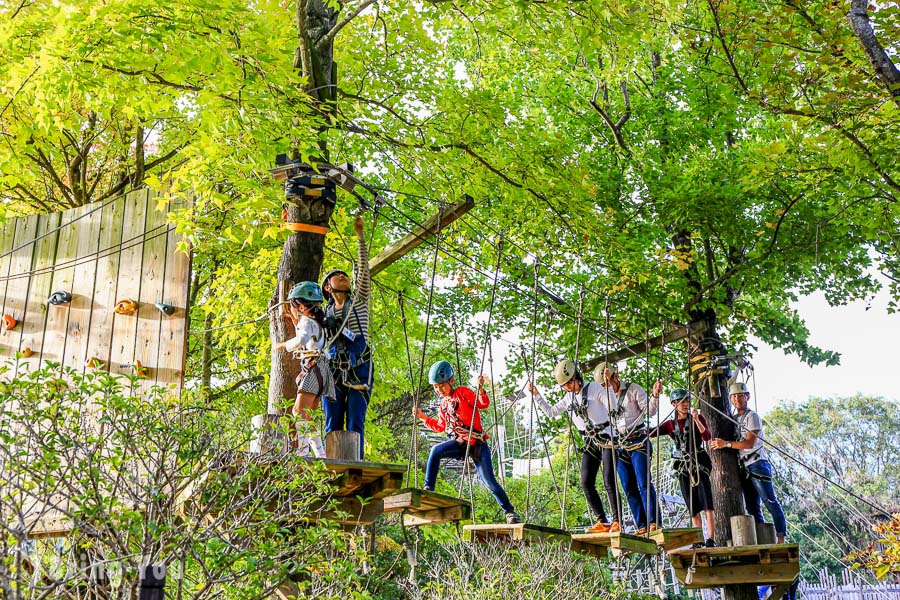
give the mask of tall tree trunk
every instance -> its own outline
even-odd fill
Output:
[[[717,315],[714,309],[695,310],[688,308],[689,322],[694,326],[687,338],[687,347],[694,387],[700,398],[700,409],[707,419],[712,436],[735,441],[737,430],[735,423],[729,418],[732,414],[728,393],[728,375],[715,368],[707,369],[702,366],[726,352],[717,331]],[[745,514],[743,497],[736,451],[711,451],[712,470],[711,475],[715,514],[715,540],[722,546],[731,536],[730,520],[732,516]],[[731,585],[724,588],[725,600],[758,600],[757,587],[753,585]],[[680,231],[673,238],[674,247],[682,257],[694,257],[690,232]],[[691,288],[699,292],[701,288],[697,264],[694,260],[685,273]]]
[[[306,232],[298,232],[291,235],[285,242],[277,276],[278,284],[269,304],[270,334],[273,345],[271,360],[268,402],[269,413],[281,412],[287,402],[296,396],[296,377],[300,366],[287,352],[274,350],[274,342],[287,340],[295,334],[290,321],[283,318],[282,308],[275,306],[284,301],[291,286],[300,281],[318,281],[324,256],[324,236]],[[296,16],[298,31],[298,49],[295,64],[306,81],[306,89],[322,113],[331,112],[336,94],[336,70],[333,60],[333,43],[327,35],[336,25],[338,13],[320,0],[297,0]],[[288,222],[296,222],[328,227],[334,206],[319,199],[304,199],[286,204]],[[328,150],[324,140],[320,137],[319,148],[321,160],[328,160]]]

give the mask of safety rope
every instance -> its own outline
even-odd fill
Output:
[[[526,487],[526,523],[529,519],[531,499],[532,467],[532,457],[534,441],[534,425],[536,417],[535,408],[534,395],[532,392],[532,401],[530,405],[528,447],[527,457],[528,456]],[[533,379],[536,372],[537,350],[537,316],[539,304],[538,300],[538,296],[540,269],[540,258],[535,256],[534,265],[534,273],[533,294],[534,306],[532,322],[532,347],[531,374]]]
[[[503,235],[498,238],[497,245],[497,257],[490,297],[487,321],[485,325],[485,341],[480,365],[478,370],[479,374],[479,381],[475,396],[469,431],[469,436],[466,444],[466,450],[464,454],[464,474],[468,477],[469,459],[471,445],[468,440],[471,440],[474,429],[475,417],[478,411],[477,403],[482,391],[482,384],[480,380],[491,335],[490,331],[496,297],[497,286],[499,279],[499,271],[503,254]],[[474,493],[470,483],[470,495],[474,507]],[[460,493],[463,481],[463,479],[460,482]],[[493,387],[493,379],[491,383]]]
[[[567,529],[567,495],[569,484],[569,470],[571,466],[572,454],[572,448],[575,442],[573,422],[570,411],[566,411],[568,431],[570,442],[566,447],[565,469],[563,491],[563,509],[561,513],[561,529]],[[581,327],[585,292],[585,286],[581,285],[579,292],[579,301],[576,326],[576,335],[574,355],[574,364],[578,367],[579,363]],[[588,385],[588,383],[583,381],[582,385]]]
[[[426,312],[426,319],[423,340],[418,381],[413,399],[413,409],[414,407],[412,434],[415,441],[411,441],[411,452],[417,452],[418,424],[418,419],[417,415],[420,408],[420,396],[423,385],[423,381],[427,348],[431,317],[431,312],[433,305],[433,296],[435,287],[436,273],[438,262],[438,253],[440,246],[441,237],[440,216],[440,211],[439,213],[436,230],[432,269]],[[417,461],[417,455],[413,454],[412,458]],[[418,481],[418,472],[416,475],[416,484]],[[416,464],[416,472],[419,468]]]
[[[412,435],[410,452],[411,458],[407,465],[406,479],[409,483],[411,471],[415,473],[414,487],[419,488],[418,459],[418,419],[414,418],[411,434]],[[410,385],[413,386],[414,378],[408,331],[407,320],[405,312],[404,298],[402,291],[398,291],[398,302],[400,310],[401,322],[403,333]],[[414,407],[418,390],[411,390],[411,394],[414,399]]]

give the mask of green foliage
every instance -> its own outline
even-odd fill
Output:
[[[790,403],[778,407],[766,416],[765,429],[768,440],[813,468],[816,473],[777,452],[770,452],[776,471],[776,487],[786,512],[791,537],[800,543],[805,557],[804,575],[814,577],[821,567],[836,572],[843,568],[842,558],[853,551],[867,546],[872,521],[879,520],[884,517],[869,505],[839,489],[830,480],[877,506],[890,510],[900,501],[897,491],[900,480],[900,407],[895,403],[879,398],[857,396],[847,398],[813,399],[801,404]]]
[[[0,478],[0,539],[3,548],[2,567],[9,580],[11,598],[32,598],[47,590],[61,592],[85,585],[92,566],[110,577],[110,593],[117,594],[135,584],[140,564],[168,564],[167,590],[196,599],[228,593],[231,598],[258,597],[274,582],[293,577],[305,593],[334,597],[355,587],[365,592],[365,584],[354,579],[354,555],[340,530],[326,527],[305,528],[298,520],[316,502],[329,496],[328,475],[316,464],[285,457],[280,459],[250,458],[239,452],[247,443],[246,427],[230,418],[228,407],[187,394],[178,399],[161,390],[139,398],[132,394],[129,381],[103,374],[60,373],[53,364],[48,369],[24,375],[4,385],[0,413],[3,469]],[[61,544],[40,541],[40,530],[62,526],[69,534]],[[41,585],[33,587],[33,576],[40,576]]]

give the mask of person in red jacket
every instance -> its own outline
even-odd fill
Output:
[[[479,395],[466,386],[454,387],[454,370],[448,361],[438,361],[432,365],[429,374],[429,382],[441,399],[437,419],[428,417],[417,407],[413,406],[413,414],[434,432],[446,432],[451,439],[436,445],[432,448],[427,462],[424,485],[424,490],[433,491],[442,459],[463,459],[467,456],[472,458],[481,479],[503,510],[508,524],[522,523],[503,488],[496,479],[492,463],[490,449],[486,441],[488,437],[482,428],[479,409],[486,409],[491,401],[482,388],[485,380],[483,374],[478,377]]]
[[[714,534],[714,515],[711,482],[709,477],[712,467],[710,456],[703,446],[703,442],[711,440],[712,436],[705,419],[697,408],[691,408],[690,394],[686,389],[678,388],[672,390],[669,395],[675,414],[673,418],[665,421],[649,433],[650,438],[668,434],[673,439],[672,454],[672,468],[678,476],[682,495],[691,515],[693,526],[702,530],[702,512],[706,515],[708,530],[707,547],[715,547]]]

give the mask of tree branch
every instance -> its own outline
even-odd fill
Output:
[[[878,78],[887,90],[896,104],[900,107],[900,72],[887,53],[877,40],[868,15],[868,0],[851,0],[851,8],[847,15],[851,28],[875,71]]]
[[[332,27],[319,41],[316,48],[320,51],[333,42],[337,34],[348,24],[363,11],[378,0],[363,0],[341,20]]]

